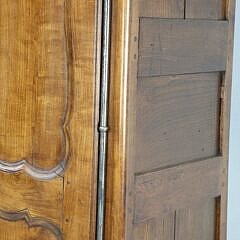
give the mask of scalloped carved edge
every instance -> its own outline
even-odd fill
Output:
[[[64,162],[62,162],[57,166],[54,168],[50,170],[43,170],[39,168],[37,168],[30,164],[25,160],[19,161],[15,163],[11,163],[1,160],[0,161],[0,171],[8,173],[15,173],[23,171],[33,178],[40,180],[48,180],[56,178],[58,176],[62,176],[65,170]]]
[[[47,229],[52,233],[54,234],[57,240],[64,240],[63,235],[61,231],[58,226],[49,221],[44,219],[45,218],[32,217],[28,210],[29,209],[27,209],[17,212],[8,212],[1,210],[0,211],[0,218],[6,221],[16,222],[19,221],[24,220],[28,226],[29,228],[40,227],[46,229]]]
[[[65,171],[67,164],[71,154],[70,147],[70,137],[68,129],[69,120],[71,115],[72,103],[71,99],[73,95],[73,69],[72,65],[73,61],[73,53],[71,23],[71,19],[68,13],[70,1],[65,0],[64,3],[64,45],[65,59],[67,82],[67,91],[66,104],[64,113],[63,118],[63,124],[61,128],[63,143],[64,155],[57,166],[53,168],[48,170],[39,168],[30,164],[27,160],[23,159],[13,163],[0,159],[0,171],[8,173],[14,173],[23,171],[24,172],[33,178],[40,180],[50,180],[63,175]]]

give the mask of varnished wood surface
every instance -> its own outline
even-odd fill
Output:
[[[3,221],[5,220],[0,220],[0,230],[2,239],[7,240],[16,240],[14,239],[21,240],[41,240],[58,240],[55,235],[45,228],[37,227],[33,228],[29,228],[25,221],[9,222]],[[16,230],[21,228],[21,231]]]
[[[96,181],[97,144],[97,132],[99,68],[99,32],[100,26],[99,1],[92,0],[81,1],[50,0],[38,1],[14,0],[10,2],[1,1],[0,16],[0,66],[1,70],[0,75],[1,84],[0,93],[0,171],[0,195],[0,239],[15,240],[22,239],[27,240],[37,239],[56,240],[95,239]]]
[[[43,230],[47,230],[52,233],[55,237],[55,238],[59,240],[63,240],[63,235],[59,227],[52,223],[50,221],[43,218],[37,217],[33,217],[27,209],[24,210],[16,212],[8,212],[0,210],[1,219],[8,221],[16,222],[21,221],[25,221],[29,228],[42,228]]]
[[[125,177],[126,165],[126,147],[125,143],[126,139],[126,108],[125,108],[127,93],[127,69],[128,61],[127,57],[129,49],[128,46],[128,36],[129,6],[130,0],[117,0],[113,2],[112,26],[111,55],[111,72],[110,83],[109,128],[108,148],[107,165],[107,188],[106,203],[105,226],[105,240],[116,240],[125,239],[125,227],[124,222],[126,217],[125,212],[126,176]]]
[[[5,186],[0,186],[0,193],[6,196],[0,200],[0,210],[17,212],[27,209],[33,218],[39,217],[44,220],[40,227],[29,228],[26,221],[7,221],[3,213],[0,222],[0,238],[9,240],[22,239],[35,239],[52,240],[57,238],[44,224],[48,221],[61,231],[61,237],[65,239],[95,239],[96,175],[98,96],[99,51],[98,47],[99,35],[100,3],[95,0],[71,1],[57,0],[51,1],[47,0],[30,2],[15,0],[11,3],[2,3],[3,7],[0,11],[0,31],[2,36],[0,42],[0,54],[1,80],[4,84],[0,91],[1,104],[0,125],[0,159],[12,163],[23,159],[47,172],[65,159],[64,176],[58,176],[57,172],[49,181],[41,181],[31,178],[37,173],[27,176],[24,169],[17,173],[0,173],[0,179]],[[138,44],[141,40],[139,33],[139,21],[141,17],[156,18],[201,18],[213,20],[225,19],[224,11],[220,10],[224,4],[222,0],[204,2],[195,11],[196,4],[189,6],[195,1],[172,1],[158,0],[140,1],[118,0],[113,2],[113,15],[110,100],[110,126],[107,183],[106,224],[105,239],[147,239],[154,240],[160,237],[165,240],[175,238],[181,240],[189,239],[206,240],[214,238],[225,240],[226,230],[226,199],[228,147],[229,104],[231,82],[233,14],[234,1],[227,1],[226,7],[231,10],[225,12],[229,25],[227,68],[218,68],[213,71],[227,70],[223,83],[220,117],[219,146],[223,161],[220,166],[216,166],[220,173],[215,175],[210,168],[203,172],[204,179],[200,178],[193,180],[202,187],[207,178],[210,183],[209,188],[203,186],[198,193],[187,179],[192,179],[193,172],[187,171],[182,179],[177,181],[184,191],[184,184],[190,200],[203,190],[204,200],[199,197],[200,202],[190,201],[180,210],[176,203],[169,213],[156,215],[156,211],[165,212],[164,205],[148,206],[151,210],[141,223],[134,222],[134,216],[143,211],[145,207],[139,207],[136,211],[136,182],[141,176],[136,177],[134,166],[138,165],[135,153],[136,135],[136,99],[139,85],[137,76],[139,55]],[[153,175],[153,184],[167,171],[173,171],[171,175],[179,179],[178,166],[173,169],[158,169],[147,174]],[[155,75],[181,73],[182,72],[169,70]],[[221,194],[221,201],[216,205],[220,208],[215,211],[215,201]],[[178,192],[174,190],[166,196],[172,199]],[[220,185],[218,192],[211,188],[215,183]],[[148,194],[146,202],[150,203],[153,198]],[[167,200],[160,193],[158,201]],[[217,42],[221,40],[225,35],[218,34]],[[214,211],[218,213],[214,222]],[[207,159],[204,161],[213,161],[216,159]],[[187,63],[191,65],[191,57]],[[210,50],[205,52],[207,57]]]
[[[24,159],[35,166],[47,169],[52,168],[59,164],[66,155],[65,141],[68,141],[62,129],[68,109],[68,87],[72,82],[67,73],[68,63],[68,50],[66,46],[65,25],[66,23],[64,19],[65,11],[64,1],[48,0],[31,2],[14,0],[9,3],[2,0],[0,13],[1,23],[0,30],[1,34],[0,43],[1,47],[0,64],[1,72],[0,77],[1,85],[0,92],[1,100],[0,107],[1,111],[0,118],[0,144],[1,148],[0,159],[10,162],[15,162]]]
[[[97,153],[98,135],[97,131],[98,113],[98,95],[99,79],[98,75],[99,69],[99,51],[98,32],[100,28],[97,21],[99,12],[100,2],[93,0],[80,0],[76,1],[71,1],[69,12],[69,16],[72,23],[72,39],[71,43],[73,47],[73,69],[74,87],[72,93],[74,97],[74,101],[72,105],[72,112],[69,124],[71,140],[71,156],[68,168],[64,175],[63,230],[66,240],[85,239],[95,239],[96,199]]]
[[[62,191],[63,185],[61,178],[53,180],[49,182],[41,181],[32,181],[29,177],[24,175],[20,173],[16,174],[10,174],[0,173],[1,184],[0,191],[1,195],[0,208],[1,210],[11,212],[20,211],[27,208],[33,217],[40,217],[45,218],[50,220],[58,225],[61,225],[62,214],[61,211],[63,205],[62,201],[63,199],[63,195]]]

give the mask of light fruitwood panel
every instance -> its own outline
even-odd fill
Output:
[[[138,76],[151,76],[175,74],[197,73],[202,72],[224,71],[226,68],[227,39],[228,21],[190,20],[163,19],[155,18],[142,18],[140,21],[140,32],[139,55],[139,63]]]
[[[63,199],[63,195],[62,190],[63,186],[61,178],[55,179],[49,182],[41,181],[33,181],[27,176],[21,173],[14,174],[10,174],[0,173],[1,184],[0,189],[0,195],[2,196],[0,202],[0,210],[11,212],[16,212],[28,209],[31,215],[35,217],[40,217],[45,218],[50,220],[58,225],[62,225],[62,214],[61,210],[63,205],[62,201]]]
[[[217,156],[220,152],[219,132],[220,128],[220,103],[221,82],[222,78],[221,73],[207,73],[205,74],[189,74],[185,75],[138,78],[137,92],[136,137],[136,145],[135,172],[139,173],[174,165],[194,160],[202,159],[208,157]]]
[[[21,1],[1,2],[0,17],[0,30],[1,34],[0,43],[0,80],[1,84],[0,93],[0,163],[1,198],[0,205],[0,218],[5,220],[2,226],[5,230],[0,232],[0,238],[4,239],[10,232],[12,239],[21,238],[23,232],[25,239],[29,239],[33,231],[28,233],[24,224],[15,224],[15,232],[11,233],[11,227],[6,225],[15,219],[16,214],[25,212],[29,215],[22,215],[26,218],[37,220],[43,229],[46,222],[61,235],[62,219],[63,195],[62,191],[63,187],[62,178],[58,178],[48,182],[34,180],[30,177],[37,179],[57,178],[57,167],[62,171],[60,164],[64,162],[67,154],[67,141],[65,125],[65,116],[68,109],[68,74],[66,74],[67,64],[67,51],[65,47],[65,2],[57,0],[51,1],[46,0],[42,1]],[[15,173],[22,170],[26,170],[20,173]],[[6,218],[7,213],[12,213]]]
[[[72,110],[69,123],[69,129],[71,148],[71,157],[68,162],[68,166],[64,175],[64,187],[63,192],[64,196],[63,205],[63,229],[65,240],[86,239],[95,239],[96,205],[97,164],[98,142],[98,135],[97,128],[98,124],[99,94],[99,44],[100,43],[99,34],[101,27],[100,17],[101,11],[100,12],[101,1],[91,0],[71,0],[68,5],[69,18],[68,22],[71,22],[71,37],[68,42],[72,49],[72,73],[74,81],[74,86],[71,93],[74,98],[71,106]]]
[[[36,219],[39,219],[38,226],[42,228],[41,232],[46,232],[44,229],[49,226],[51,227],[50,231],[53,235],[56,231],[61,238],[62,234],[62,219],[63,197],[62,191],[63,187],[62,178],[55,179],[49,182],[43,181],[34,181],[28,176],[22,173],[10,174],[2,173],[1,171],[0,176],[1,183],[0,192],[1,197],[0,204],[0,229],[4,229],[4,231],[0,231],[0,239],[4,239],[11,236],[13,240],[18,239],[22,236],[25,236],[27,240],[31,237],[35,230],[27,232],[27,224],[31,224],[34,223]],[[13,225],[15,226],[15,230],[10,236],[11,230]],[[18,219],[23,221],[26,217],[24,224],[19,223]],[[11,221],[18,221],[14,224],[11,224]],[[19,238],[17,237],[19,233]]]
[[[190,206],[196,202],[200,202],[212,198],[218,197],[221,193],[221,184],[220,180],[221,172],[222,157],[218,157],[186,164],[182,164],[178,166],[165,169],[145,174],[136,176],[135,195],[135,223],[143,222],[156,216],[167,213],[172,211]]]
[[[226,6],[227,0],[186,0],[186,11],[185,9],[186,14],[186,18],[197,19],[206,19],[225,20],[226,18]]]
[[[0,218],[4,220],[4,214],[11,213],[9,219],[3,221],[6,231],[0,232],[0,239],[6,236],[6,232],[10,231],[14,216],[20,211],[27,211],[34,221],[40,218],[40,228],[35,230],[26,227],[26,223],[17,222],[14,224],[16,233],[12,234],[13,240],[18,239],[23,236],[27,239],[59,239],[48,234],[45,223],[50,221],[54,225],[54,229],[61,231],[61,238],[72,240],[79,239],[95,239],[96,181],[97,141],[98,99],[99,71],[98,67],[99,51],[99,36],[100,22],[99,1],[92,0],[81,1],[49,0],[29,2],[21,0],[2,4],[0,26],[4,36],[1,40],[1,79],[4,83],[1,98],[11,114],[5,115],[1,122],[11,141],[13,158],[2,163],[0,170],[10,173],[1,173],[0,178],[2,184],[0,190],[4,196],[0,201]],[[6,146],[0,145],[0,153],[5,154]],[[38,151],[42,150],[41,161],[37,159],[40,155]],[[58,157],[53,160],[48,158],[53,155]],[[23,159],[15,165],[10,163]],[[28,158],[27,153],[29,153],[32,158]],[[33,129],[37,130],[34,136]],[[43,167],[39,170],[36,166]],[[59,169],[53,168],[57,165]],[[25,175],[30,172],[30,176]],[[21,173],[12,173],[16,171]]]
[[[0,102],[0,159],[9,162],[16,162],[24,159],[38,168],[43,168],[48,169],[53,168],[66,158],[67,152],[66,142],[68,141],[64,127],[68,108],[68,86],[72,81],[68,75],[68,50],[66,44],[66,36],[65,7],[65,0],[38,0],[34,1],[14,0],[10,3],[5,1],[1,1],[0,20],[0,31],[1,35],[0,42],[0,79],[1,83],[0,94],[1,101]]]
[[[133,3],[133,7],[139,7],[139,16],[142,17],[152,17],[171,18],[184,18],[184,0],[137,0],[132,2],[136,2],[135,6]]]
[[[55,235],[48,230],[40,227],[32,228],[29,229],[28,225],[24,221],[14,222],[7,222],[3,220],[0,219],[0,230],[2,239],[7,240],[59,240],[61,239],[57,239]]]

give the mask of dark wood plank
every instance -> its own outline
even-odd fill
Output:
[[[138,173],[144,172],[189,161],[218,155],[219,151],[219,141],[220,95],[221,75],[218,73],[207,73],[205,74],[195,74],[146,78],[138,78],[138,85],[136,131],[136,153],[135,172]]]
[[[226,0],[186,0],[186,18],[197,19],[211,19],[222,20],[226,19]]]
[[[137,176],[136,175],[135,198],[135,223],[143,222],[156,216],[170,212],[172,212],[176,209],[184,208],[190,206],[196,202],[201,202],[210,198],[214,198],[220,195],[221,190],[220,183],[220,173],[222,158],[219,157],[187,164],[183,164],[175,167]]]
[[[171,18],[184,18],[184,0],[139,0],[139,16],[142,17],[152,17]],[[137,6],[132,6],[135,7]]]
[[[228,25],[226,21],[188,20],[170,20],[153,18],[142,18],[140,22],[140,35],[139,58],[139,65],[138,76],[151,76],[175,74],[180,74],[201,72],[222,71],[226,69],[227,32],[227,27]]]

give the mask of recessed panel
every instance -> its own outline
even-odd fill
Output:
[[[184,18],[184,0],[138,0],[139,8],[139,13],[140,17],[152,17],[171,18]]]
[[[186,18],[197,19],[213,19],[220,20],[218,19],[224,20],[226,17],[226,6],[227,0],[186,0]]]
[[[218,157],[181,165],[145,174],[137,175],[135,181],[135,223],[143,222],[155,216],[157,216],[171,212],[178,208],[185,208],[193,204],[203,201],[210,198],[214,198],[220,195],[221,188],[220,181],[221,165],[223,161],[221,157]]]
[[[183,75],[145,78],[138,78],[137,112],[136,129],[136,155],[135,172],[139,173],[170,166],[186,162],[215,156],[219,154],[219,133],[220,111],[220,97],[221,73],[208,73],[204,74]]]
[[[162,215],[147,221],[143,223],[137,224],[134,227],[134,240],[173,240],[175,235],[175,225],[176,215],[174,211],[164,215]]]
[[[49,169],[55,167],[65,158],[67,137],[64,129],[68,110],[68,87],[71,82],[68,78],[68,55],[66,30],[65,15],[66,12],[63,0],[22,1],[16,0],[9,1],[1,1],[0,16],[0,70],[0,160],[8,162],[17,162],[25,159],[28,163],[40,168]]]
[[[217,230],[217,216],[217,211],[218,211],[216,202],[215,198],[211,198],[201,202],[190,205],[188,207],[174,210],[174,211],[155,217],[143,223],[135,224],[134,227],[134,240],[187,240],[213,240],[218,239]]]
[[[217,212],[218,211],[217,206],[216,199],[212,198],[197,204],[190,205],[188,208],[176,210],[176,214],[175,239],[178,240],[214,240],[219,239],[217,232],[218,225],[217,224],[218,219]]]
[[[140,21],[140,32],[139,55],[139,66],[138,73],[139,77],[146,76],[152,76],[178,74],[194,73],[220,71],[224,71],[226,68],[227,32],[228,21],[191,20],[182,20],[151,18],[142,18]]]

